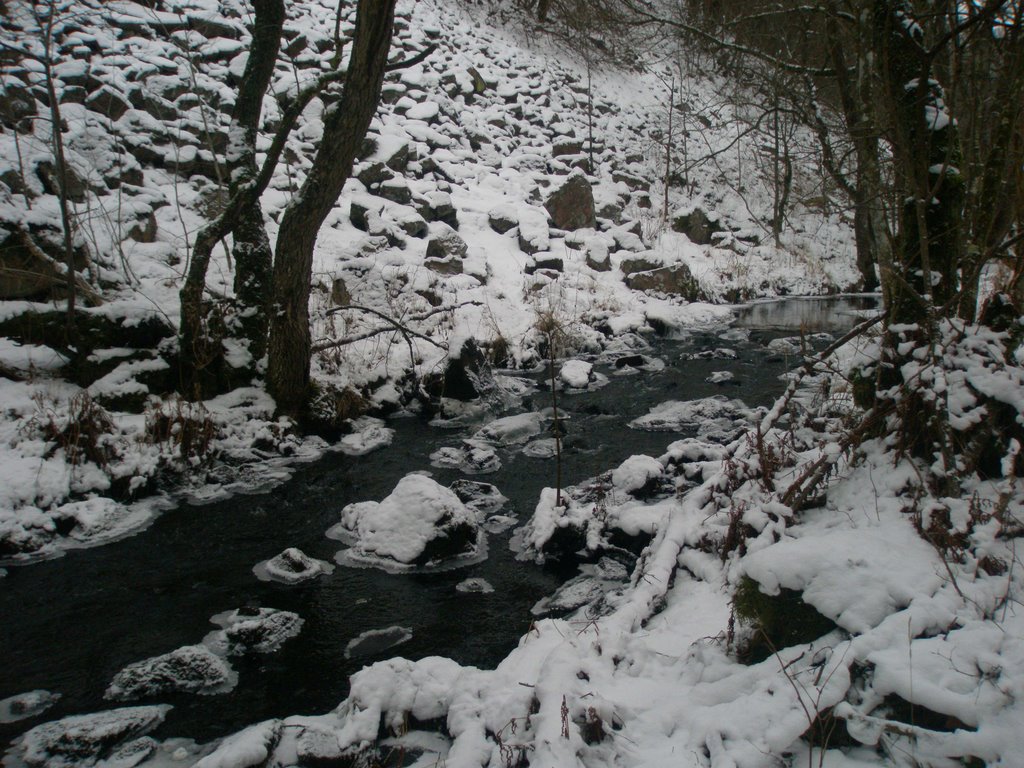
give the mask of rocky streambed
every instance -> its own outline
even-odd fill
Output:
[[[574,587],[555,593],[558,587],[579,574],[577,559],[552,551],[543,566],[517,556],[543,490],[556,484],[552,401],[546,370],[505,378],[507,412],[475,412],[432,424],[415,415],[390,419],[383,427],[394,432],[389,446],[359,456],[332,454],[299,470],[275,490],[201,504],[183,503],[131,538],[41,563],[10,568],[0,584],[0,655],[6,662],[0,686],[0,737],[11,740],[40,722],[125,705],[173,705],[154,735],[208,741],[263,718],[328,711],[347,695],[349,675],[370,661],[397,654],[412,658],[438,654],[468,665],[493,666],[517,643],[536,613],[566,611],[597,589],[615,587],[629,573],[631,552],[644,544],[642,531],[602,560],[594,553]],[[751,330],[749,310],[733,328],[693,332],[680,339],[633,339],[618,351],[561,364],[558,371],[563,486],[606,474],[627,493],[666,491],[644,486],[652,476],[640,455],[658,456],[680,436],[698,436],[710,443],[725,441],[786,386],[780,375],[797,361],[801,344],[784,325],[754,314],[756,324],[776,327]],[[474,551],[454,562],[411,554],[401,568],[380,567],[358,526],[366,524],[360,511],[408,506],[425,495],[468,510]],[[796,305],[808,344],[826,344],[828,333],[853,324],[835,303],[819,304],[815,325],[801,303]],[[347,524],[346,534],[329,539],[327,532]]]

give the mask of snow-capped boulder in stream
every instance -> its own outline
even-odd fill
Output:
[[[662,431],[670,431],[677,432],[691,429],[704,430],[709,424],[730,423],[739,416],[739,412],[746,407],[740,400],[729,400],[721,395],[688,401],[668,401],[658,404],[647,414],[632,420],[628,426],[634,429],[657,432]]]
[[[636,498],[645,498],[655,491],[658,487],[664,471],[663,465],[655,458],[645,455],[633,455],[611,472],[611,480],[614,488]]]
[[[336,555],[338,562],[371,565],[390,570],[406,570],[418,567],[434,567],[476,559],[486,551],[483,536],[478,524],[476,512],[465,505],[453,491],[420,474],[411,474],[401,479],[391,494],[380,502],[370,501],[349,504],[343,509],[341,522],[329,530],[327,536],[350,543],[350,548]]]
[[[160,724],[171,707],[167,705],[130,707],[89,714],[71,716],[37,726],[23,735],[20,740],[21,758],[27,766],[51,768],[77,768],[94,765],[99,759],[116,758],[121,752],[142,746],[141,741],[154,744],[151,739],[139,739]],[[137,760],[125,765],[136,765]],[[110,760],[109,765],[117,764]]]
[[[209,635],[202,641],[216,653],[223,655],[242,655],[250,653],[258,653],[262,654],[276,652],[288,640],[298,635],[304,623],[303,619],[296,613],[268,608],[244,608],[214,615],[210,621],[224,628]]]
[[[9,697],[0,701],[0,724],[12,723],[35,716],[42,713],[60,699],[62,695],[44,690],[35,690]]]
[[[194,645],[180,648],[168,653],[131,664],[116,675],[103,696],[108,699],[126,700],[175,692],[212,694],[229,691],[237,681],[237,675],[223,658],[216,655],[204,645]]]
[[[543,414],[536,412],[529,412],[502,417],[489,423],[476,432],[474,438],[500,445],[513,445],[523,443],[542,432],[545,420]]]
[[[295,584],[312,579],[324,574],[329,574],[334,571],[334,566],[321,560],[310,557],[296,547],[289,547],[276,556],[261,562],[252,568],[254,573],[261,581],[275,581],[288,584]]]
[[[457,469],[468,474],[480,474],[494,472],[501,468],[501,461],[494,448],[480,440],[467,439],[462,441],[461,445],[455,446],[442,447],[430,455],[432,465],[439,468]]]
[[[559,382],[565,387],[571,390],[578,390],[595,389],[607,383],[608,378],[594,370],[593,364],[583,360],[568,360],[562,364],[559,373]]]

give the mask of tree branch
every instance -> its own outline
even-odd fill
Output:
[[[425,335],[409,328],[397,320],[375,309],[360,305],[349,304],[343,307],[339,307],[328,310],[328,314],[334,314],[341,311],[350,310],[362,311],[380,318],[389,323],[406,336],[406,338],[413,337],[423,340],[444,351],[448,351],[447,347]],[[351,343],[351,340],[342,340],[321,343],[313,346],[311,351],[315,352]],[[375,331],[372,335],[377,335]]]

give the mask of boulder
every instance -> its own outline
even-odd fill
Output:
[[[571,174],[563,185],[548,197],[545,206],[555,226],[560,229],[571,230],[596,227],[596,217],[594,197],[590,183],[583,174],[577,171]]]
[[[283,643],[299,634],[305,621],[295,613],[268,608],[245,608],[216,616],[211,620],[224,626],[223,633],[216,633],[215,641],[228,655],[242,655],[252,653],[270,653],[278,651]]]
[[[441,222],[454,229],[458,229],[458,220],[457,211],[448,193],[441,191],[432,191],[424,196],[423,201],[418,208],[420,215],[429,222]]]
[[[611,266],[609,258],[609,250],[607,244],[596,238],[594,238],[586,242],[584,247],[585,259],[585,264],[596,272],[605,272],[610,270]]]
[[[408,184],[403,178],[393,178],[381,182],[378,187],[377,194],[386,199],[403,205],[411,202],[412,198],[412,194]]]
[[[421,238],[429,236],[429,227],[427,221],[418,213],[413,208],[406,206],[396,206],[397,210],[388,211],[394,218],[399,228],[407,235],[411,237]]]
[[[304,727],[296,739],[296,754],[299,760],[299,764],[305,766],[334,766],[346,764],[345,753],[339,742],[338,735],[335,731],[313,727]]]
[[[9,697],[0,702],[0,724],[12,723],[37,716],[48,709],[61,698],[60,694],[42,690],[35,690]]]
[[[612,171],[612,180],[617,183],[623,183],[632,191],[650,192],[650,182],[641,176],[624,170],[619,169]]]
[[[65,179],[66,192],[71,201],[77,203],[84,203],[90,187],[86,180],[81,177],[72,166],[66,166]],[[59,195],[59,178],[53,162],[45,160],[36,165],[36,174],[46,194]]]
[[[524,267],[524,274],[531,275],[539,271],[563,272],[564,267],[564,260],[560,257],[555,256],[549,253],[539,254],[528,261]]]
[[[424,388],[431,397],[436,398],[442,397],[467,402],[477,398],[494,387],[494,379],[485,353],[475,341],[471,339],[461,344],[457,349],[454,345],[450,350],[449,358],[442,374],[429,377],[424,381]]]
[[[37,108],[35,98],[27,87],[8,78],[0,94],[0,124],[23,133],[32,133],[32,120],[37,114]]]
[[[85,106],[90,110],[103,115],[113,121],[119,120],[133,106],[123,93],[120,93],[106,84],[89,95],[85,100]]]
[[[494,448],[488,444],[479,440],[465,439],[460,446],[443,447],[429,455],[432,465],[439,468],[456,469],[465,474],[483,474],[497,471],[502,466],[500,458]],[[452,489],[467,506],[472,506],[453,485]]]
[[[430,238],[427,245],[426,254],[427,259],[442,259],[454,258],[460,260],[465,257],[468,249],[465,242],[454,229],[444,223],[436,222],[430,226]]]
[[[523,210],[519,218],[518,231],[518,245],[524,253],[533,254],[549,250],[550,244],[550,232],[546,213],[538,208],[530,207]]]
[[[481,538],[475,512],[460,501],[454,493],[425,475],[411,473],[400,480],[391,494],[380,502],[370,501],[347,505],[342,511],[342,522],[330,530],[328,536],[351,542],[351,548],[342,554],[353,561],[397,569],[439,565],[451,559],[477,556],[480,552]]]
[[[553,157],[572,156],[582,154],[584,147],[583,141],[572,138],[562,138],[555,141],[553,145],[552,152]]]
[[[357,196],[351,200],[349,218],[354,227],[368,233],[371,229],[371,220],[378,221],[384,205],[382,201],[371,196]]]
[[[152,210],[136,214],[135,220],[128,228],[127,233],[127,237],[141,243],[151,243],[155,242],[158,227],[155,215]]]
[[[395,173],[382,162],[374,162],[367,165],[359,170],[356,174],[356,178],[369,190],[375,190],[381,183],[394,178]]]
[[[719,225],[719,218],[717,214],[708,214],[698,206],[688,210],[677,212],[671,218],[672,230],[683,234],[695,244],[708,245],[712,243],[714,235],[724,231]]]
[[[424,259],[424,266],[428,269],[438,274],[447,276],[463,274],[464,270],[464,266],[463,261],[459,258],[453,257],[436,258],[433,257]],[[432,306],[440,306],[441,301],[433,302],[429,296],[433,295],[428,293],[425,297]]]
[[[308,556],[298,548],[291,547],[286,549],[276,556],[254,566],[253,570],[257,578],[266,581],[275,581],[288,584],[294,584],[309,580],[333,572],[334,567],[323,561]]]
[[[158,726],[171,708],[167,705],[120,708],[96,713],[72,716],[37,726],[26,733],[21,740],[22,758],[25,764],[34,768],[72,768],[94,764]]]
[[[685,264],[680,263],[647,271],[641,271],[628,275],[625,280],[627,286],[633,290],[648,292],[657,292],[681,297],[690,302],[703,300],[704,296],[699,284]]]
[[[235,675],[226,661],[201,644],[179,648],[172,652],[131,664],[119,672],[108,687],[104,695],[107,699],[122,700],[180,692],[209,694],[226,690],[235,682]]]
[[[504,507],[508,500],[494,484],[465,479],[460,479],[453,482],[449,487],[459,498],[465,504],[483,514],[495,514]]]
[[[514,206],[507,204],[504,204],[493,207],[488,213],[488,222],[491,229],[500,234],[504,234],[517,226],[519,222]]]

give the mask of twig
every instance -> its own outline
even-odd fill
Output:
[[[328,315],[345,310],[358,310],[378,317],[389,323],[404,336],[411,346],[410,336],[427,342],[444,351],[448,351],[447,346],[436,341],[427,336],[412,329],[395,319],[375,309],[360,305],[349,304],[343,307],[339,307],[329,310]],[[329,342],[323,342],[313,346],[311,352],[317,352],[349,344],[351,340],[333,340]],[[371,334],[376,336],[380,331]]]

